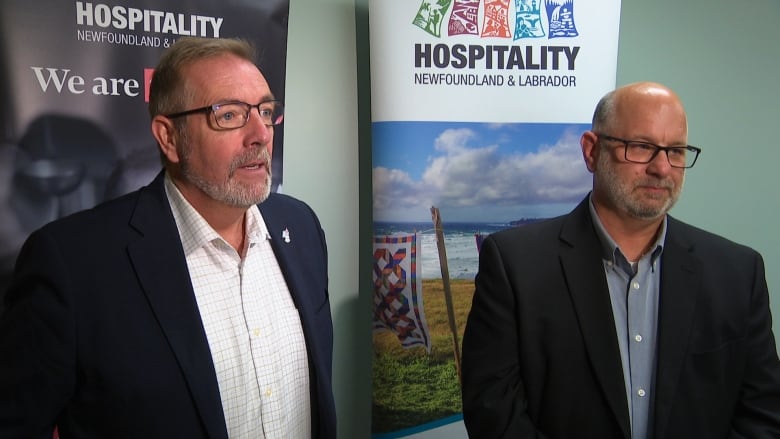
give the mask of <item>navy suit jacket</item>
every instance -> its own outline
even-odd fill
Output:
[[[620,355],[600,245],[585,199],[572,213],[558,218],[492,234],[482,243],[474,300],[464,333],[462,362],[464,421],[471,438],[630,438],[630,423]],[[757,252],[669,217],[666,239],[661,259],[661,276],[657,342],[657,358],[650,438],[780,438],[780,365],[773,336],[763,262]]]
[[[213,362],[193,291],[179,235],[165,192],[162,172],[148,187],[50,224],[30,235],[18,258],[13,282],[6,296],[6,310],[0,322],[0,437],[51,438],[52,427],[57,424],[62,438],[228,438]],[[301,318],[307,347],[311,378],[313,438],[335,438],[336,424],[332,387],[332,325],[327,284],[327,252],[323,230],[314,212],[302,202],[285,195],[273,194],[259,206],[271,236],[272,246]],[[282,230],[289,231],[289,243],[282,239]]]

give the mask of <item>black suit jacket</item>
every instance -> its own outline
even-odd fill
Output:
[[[630,438],[630,423],[619,350],[601,252],[586,198],[572,213],[559,218],[492,234],[482,244],[474,299],[463,339],[463,400],[465,425],[472,438]],[[669,217],[666,240],[662,256],[656,376],[651,438],[780,438],[780,365],[772,332],[763,262],[757,252]]]
[[[179,235],[164,189],[162,172],[148,187],[48,225],[30,235],[18,258],[14,281],[6,297],[6,309],[0,324],[0,437],[51,438],[51,427],[57,423],[62,438],[228,438],[216,376],[190,279]],[[311,375],[313,438],[335,438],[336,424],[331,382],[332,366],[332,326],[327,285],[327,252],[323,231],[313,211],[302,202],[283,195],[273,194],[259,206],[271,236],[272,246],[300,315],[307,346]],[[290,243],[281,238],[284,229],[289,231]]]

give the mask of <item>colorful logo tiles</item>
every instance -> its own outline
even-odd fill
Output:
[[[413,21],[414,25],[437,37],[441,37],[441,27],[446,15],[450,12],[447,28],[448,36],[463,35],[476,35],[482,38],[511,38],[515,40],[530,38],[571,38],[579,36],[574,17],[574,0],[423,0]],[[514,26],[510,27],[510,3],[513,3],[514,17]],[[482,27],[479,26],[480,9],[482,9]],[[543,21],[543,11],[547,21]]]

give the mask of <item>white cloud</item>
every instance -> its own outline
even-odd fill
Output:
[[[540,145],[531,152],[505,152],[507,147],[496,144],[488,145],[474,145],[480,141],[475,132],[467,128],[445,130],[435,141],[434,147],[441,155],[429,158],[428,165],[419,181],[414,180],[403,170],[376,167],[373,173],[375,219],[381,220],[389,216],[389,210],[396,209],[427,212],[430,206],[435,205],[441,209],[464,209],[472,211],[482,206],[490,210],[496,206],[512,206],[543,205],[561,203],[577,203],[590,188],[591,178],[584,165],[579,144],[579,135],[571,131],[565,132],[554,145]],[[513,137],[513,142],[523,142],[522,138]]]

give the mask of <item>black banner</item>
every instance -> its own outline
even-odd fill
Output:
[[[147,183],[161,169],[158,148],[151,134],[147,103],[151,74],[162,52],[179,37],[188,36],[212,38],[239,37],[252,41],[257,46],[259,64],[274,94],[284,101],[289,0],[238,0],[217,2],[210,0],[62,1],[48,0],[14,0],[4,3],[0,11],[0,299],[7,288],[18,251],[29,233],[50,221],[133,190]],[[273,163],[273,189],[278,188],[282,180],[283,126],[276,129]]]

